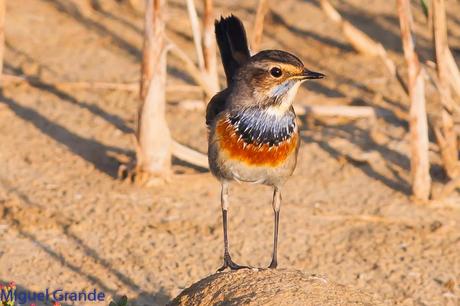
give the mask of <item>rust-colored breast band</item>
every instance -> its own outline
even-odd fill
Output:
[[[246,144],[243,139],[239,140],[239,136],[236,134],[235,129],[232,125],[226,118],[222,118],[217,122],[216,131],[220,149],[227,153],[231,159],[238,160],[252,166],[267,166],[276,167],[282,163],[294,152],[298,142],[298,133],[293,133],[291,137],[275,146],[269,146],[269,144],[253,145],[255,144]]]

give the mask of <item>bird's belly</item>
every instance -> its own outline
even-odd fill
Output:
[[[270,184],[278,180],[283,180],[293,173],[296,162],[296,153],[299,142],[299,137],[297,132],[293,133],[288,139],[275,145],[271,145],[267,143],[257,144],[248,144],[235,133],[234,129],[228,121],[221,119],[216,124],[214,141],[215,145],[215,160],[210,160],[211,168],[218,168],[219,176],[229,179],[233,179],[241,181]]]

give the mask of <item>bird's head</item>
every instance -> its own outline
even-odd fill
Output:
[[[266,50],[258,53],[250,58],[238,71],[234,80],[236,86],[245,91],[250,97],[244,102],[248,107],[255,104],[261,107],[268,108],[273,111],[283,113],[290,109],[300,84],[305,81],[311,79],[320,79],[325,77],[323,74],[311,71],[307,69],[299,58],[287,52],[276,50]]]

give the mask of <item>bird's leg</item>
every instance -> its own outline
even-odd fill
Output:
[[[274,213],[274,240],[273,249],[272,260],[268,268],[274,269],[277,268],[277,252],[278,236],[279,220],[279,216],[281,201],[281,195],[280,191],[278,187],[274,187],[273,202],[272,202]]]
[[[247,266],[241,266],[233,262],[230,255],[229,251],[229,247],[227,231],[227,221],[228,201],[228,182],[223,181],[222,184],[221,198],[222,212],[223,223],[224,243],[224,262],[223,266],[218,269],[218,271],[222,271],[227,268],[231,268],[229,269],[234,270],[245,268],[250,268]]]

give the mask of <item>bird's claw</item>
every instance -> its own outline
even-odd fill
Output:
[[[249,269],[252,268],[249,266],[239,265],[234,262],[233,261],[229,255],[225,255],[224,258],[224,263],[217,271],[217,272],[221,272],[227,268],[230,268],[230,270]]]
[[[276,269],[277,267],[277,262],[276,260],[272,260],[269,266],[268,265],[268,269]]]

